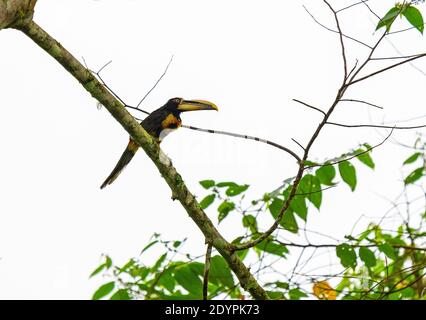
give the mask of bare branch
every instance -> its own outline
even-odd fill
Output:
[[[420,54],[413,57],[387,67],[379,70],[370,74],[355,80],[352,80],[353,78],[353,76],[351,80],[347,85],[352,85],[356,83],[367,79],[376,75],[384,72],[404,64],[418,59],[426,56],[426,53],[422,53],[424,54]]]
[[[136,107],[137,109],[141,104],[146,98],[156,87],[162,79],[166,74],[173,60],[173,57],[175,56],[172,55],[165,69],[162,74],[151,89],[147,92],[139,102]]]
[[[332,29],[319,22],[310,12],[304,5],[303,7],[305,10],[318,25],[327,30],[334,33],[338,33],[338,31]],[[357,39],[347,35],[343,34],[343,38],[344,37],[360,44],[370,49],[372,49],[373,48],[369,45]]]
[[[416,26],[412,26],[404,29],[393,31],[388,33],[388,35],[391,35],[404,32],[414,29],[416,29],[420,26],[418,25]],[[423,25],[425,25],[424,23]]]
[[[298,145],[298,146],[304,150],[306,149],[304,148],[303,145],[293,138],[290,139]]]
[[[368,56],[361,66],[356,70],[350,79],[347,85],[348,86],[355,81],[354,80],[354,79],[363,69],[370,61],[371,58],[377,48],[386,35],[386,33],[383,33],[382,35],[372,48]]]
[[[362,2],[365,6],[376,18],[380,20],[382,18],[375,12],[374,12],[368,4],[367,1],[362,1]]]
[[[208,129],[205,129],[193,126],[186,125],[182,125],[183,128],[209,133],[216,134],[231,136],[233,137],[246,139],[253,140],[273,146],[286,152],[295,158],[299,164],[301,162],[301,158],[294,152],[288,148],[285,147],[272,141],[257,137],[248,135],[240,134],[224,131]]]
[[[374,149],[384,144],[391,136],[394,128],[392,128],[392,129],[388,135],[379,143],[375,145],[370,147],[363,151],[344,159],[336,161],[324,163],[325,164],[318,164],[305,167],[305,169],[310,169],[315,167],[319,167],[335,165],[353,159],[362,155],[370,152]]]
[[[338,31],[340,41],[342,60],[343,58],[344,72],[344,78],[343,83],[345,83],[347,78],[348,69],[347,66],[347,60],[346,56],[345,47],[343,39],[343,34],[341,29],[339,20],[336,12],[333,8],[327,1],[328,0],[323,0],[326,5],[327,5],[334,15],[337,29]]]
[[[357,66],[358,66],[358,62],[359,62],[357,58],[356,61],[354,65],[350,71],[347,76],[348,79],[354,71],[355,71]]]
[[[415,55],[410,55],[402,56],[404,55],[398,56],[386,57],[382,57],[372,58],[369,60],[380,60],[378,61],[385,60],[391,60],[402,59],[406,59],[418,56],[419,55],[421,54],[413,54]]]
[[[292,100],[301,104],[307,107],[317,111],[321,113],[325,116],[326,116],[326,113],[322,110],[318,108],[304,102],[300,100],[296,99],[292,99]]]
[[[297,247],[306,249],[307,248],[335,248],[340,244],[314,244],[310,243],[306,244],[301,244],[290,242],[284,242],[279,240],[275,240],[275,241],[283,246],[292,247]],[[426,248],[409,246],[410,245],[400,245],[394,244],[396,245],[392,245],[392,247],[416,251],[425,251],[426,253]],[[371,244],[362,245],[360,244],[351,244],[352,247],[357,248],[366,248],[377,247],[381,245],[382,244],[377,244],[373,243]]]
[[[416,129],[421,128],[425,128],[426,126],[426,125],[408,126],[392,126],[384,125],[364,124],[357,124],[353,125],[337,123],[333,122],[328,122],[325,124],[331,125],[348,128],[377,128],[386,129],[405,130]]]
[[[365,2],[370,1],[368,0],[363,0],[347,6],[336,11],[336,13],[338,13],[346,10],[353,7],[364,3]]]
[[[99,69],[96,73],[98,76],[102,71],[102,70],[108,66],[108,65],[112,63],[112,60],[111,60],[108,62]]]
[[[342,99],[339,101],[344,102],[356,102],[368,105],[379,109],[383,109],[384,108],[377,105],[361,100],[357,99]]]
[[[209,279],[210,265],[212,249],[212,245],[211,243],[207,243],[207,248],[205,258],[204,270],[203,279],[203,300],[207,300],[208,298],[208,285]]]

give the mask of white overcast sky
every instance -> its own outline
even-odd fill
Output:
[[[98,110],[94,99],[55,61],[23,34],[14,30],[1,30],[0,76],[1,98],[0,139],[0,298],[73,299],[89,299],[103,278],[88,280],[89,273],[99,264],[101,253],[108,253],[119,264],[137,255],[155,231],[167,239],[188,238],[187,250],[199,255],[205,250],[202,234],[179,204],[171,201],[169,189],[145,154],[141,151],[114,184],[101,191],[99,186],[114,166],[128,140],[128,135],[105,109]],[[142,105],[151,112],[174,96],[211,100],[219,106],[220,112],[200,112],[182,115],[185,124],[244,133],[270,139],[299,151],[290,138],[306,143],[319,119],[319,115],[290,101],[297,98],[325,109],[333,99],[342,77],[342,67],[337,37],[316,25],[301,6],[305,4],[315,16],[328,25],[334,26],[333,17],[321,1],[160,0],[142,1],[38,0],[34,20],[60,42],[79,59],[83,56],[91,69],[97,69],[110,60],[114,61],[102,74],[108,83],[128,104],[136,104],[161,74],[171,55],[175,57],[166,77]],[[191,190],[201,198],[206,194],[197,182],[204,179],[227,180],[251,184],[249,196],[257,197],[276,188],[284,179],[295,175],[296,164],[288,155],[266,145],[180,129],[161,144]],[[393,199],[401,189],[401,164],[410,152],[388,143],[373,153],[378,168],[374,171],[358,165],[358,192],[352,193],[344,183],[325,194],[322,212],[310,211],[307,227],[341,238],[349,232],[360,215],[381,215],[389,204],[383,198]],[[384,107],[382,111],[360,105],[342,104],[333,116],[333,120],[348,123],[376,123],[425,115],[425,74],[415,68],[426,71],[426,59],[400,68],[356,86],[348,92],[348,97],[368,100]],[[311,158],[319,160],[338,155],[363,142],[378,143],[387,132],[368,129],[351,130],[326,128],[313,149]],[[371,43],[378,37],[373,33],[376,22],[363,5],[341,15],[344,32]],[[394,35],[379,48],[378,55],[398,55],[394,47],[404,54],[426,52],[425,38],[413,30],[403,34]],[[347,41],[350,64],[365,57],[366,49]],[[231,220],[220,225],[220,229],[229,240],[238,236]],[[393,2],[372,0],[370,5],[382,16]],[[414,142],[415,132],[396,132],[393,137],[408,143]],[[355,1],[331,1],[337,9]],[[213,207],[208,213],[216,223],[216,214]],[[399,20],[395,27],[402,28],[408,25]],[[426,117],[410,124],[426,123]],[[371,70],[384,65],[378,62]]]

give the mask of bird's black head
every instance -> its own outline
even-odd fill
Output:
[[[174,114],[178,115],[182,112],[188,111],[205,110],[218,110],[217,106],[213,103],[208,101],[202,100],[187,100],[180,98],[173,98],[169,100],[168,101],[165,107],[171,112]]]

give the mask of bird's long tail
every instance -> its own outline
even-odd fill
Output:
[[[102,189],[108,185],[115,181],[115,179],[119,176],[122,171],[127,165],[129,163],[136,153],[139,147],[137,143],[130,139],[130,140],[126,148],[115,167],[111,173],[106,179],[103,183],[100,188]]]

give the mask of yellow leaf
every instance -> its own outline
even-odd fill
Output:
[[[325,300],[336,300],[336,291],[329,285],[327,281],[320,281],[313,284],[313,293],[318,299]]]

